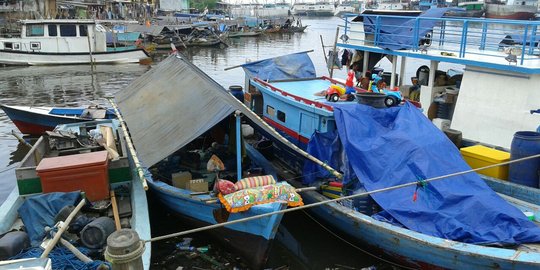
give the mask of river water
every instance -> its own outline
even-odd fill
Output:
[[[92,103],[107,104],[103,98],[120,91],[133,80],[146,72],[152,66],[134,65],[98,66],[93,73],[89,66],[27,67],[0,67],[0,101],[8,105],[55,106],[69,106],[86,105]],[[327,46],[334,42],[336,28],[342,21],[336,17],[326,19],[303,19],[303,25],[309,25],[305,33],[285,34],[270,34],[255,38],[245,38],[231,39],[229,48],[193,48],[183,52],[189,59],[216,81],[226,87],[235,84],[244,84],[244,75],[242,69],[224,70],[224,68],[242,64],[249,61],[273,57],[289,53],[314,50],[310,55],[314,63],[319,76],[328,74],[321,45],[320,35]],[[269,268],[287,267],[280,269],[358,269],[375,265],[380,269],[390,269],[389,265],[380,261],[350,245],[323,228],[303,212],[286,214],[278,234],[278,240],[272,250],[268,264]],[[10,133],[15,127],[3,112],[0,113],[0,204],[15,186],[14,169],[29,149],[16,140]],[[154,244],[153,269],[177,269],[178,266],[191,264],[194,259],[187,259],[174,249],[174,241]],[[152,229],[155,235],[178,231],[183,227],[157,206],[151,204]],[[215,254],[221,252],[234,259],[234,254],[230,254],[220,248],[219,244],[214,243],[203,234],[199,234],[194,237],[199,245],[210,245]],[[201,262],[197,269],[209,269],[213,264]],[[345,77],[345,71],[337,71],[338,76]],[[155,63],[164,57],[155,58]]]

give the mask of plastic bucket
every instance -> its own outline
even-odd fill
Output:
[[[381,93],[365,92],[363,93],[357,93],[356,96],[359,103],[362,104],[371,106],[375,108],[387,108],[384,101],[385,101],[386,95]]]
[[[539,187],[539,180],[540,158],[537,158],[509,164],[509,180],[514,183],[537,188]],[[511,145],[511,160],[517,159],[533,155],[540,154],[540,133],[531,131],[520,131],[515,133]]]
[[[242,86],[237,85],[233,85],[229,87],[229,90],[233,96],[237,97],[236,98],[242,102],[244,102],[244,94]]]

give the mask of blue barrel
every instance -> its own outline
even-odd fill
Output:
[[[509,164],[509,180],[514,183],[539,188],[539,182],[540,158],[537,158]],[[511,146],[511,160],[513,160],[529,156],[540,154],[540,133],[531,131],[519,131],[514,134]]]
[[[230,86],[229,89],[230,93],[243,103],[244,101],[244,94],[242,86],[236,85],[232,85],[234,86]]]

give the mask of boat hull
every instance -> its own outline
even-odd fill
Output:
[[[33,52],[27,52],[8,50],[0,50],[0,64],[5,65],[21,65],[25,66],[32,65],[62,65],[85,64],[91,64],[89,53],[55,53]],[[138,63],[142,60],[149,58],[149,55],[142,49],[131,50],[110,52],[96,52],[92,53],[92,62],[95,64],[113,64],[134,63]]]
[[[231,248],[248,262],[252,268],[257,269],[261,268],[266,262],[271,245],[273,241],[282,218],[283,214],[277,214],[271,216],[231,225],[208,231],[211,235]],[[154,195],[166,208],[185,219],[194,227],[198,227],[217,224],[215,216],[221,211],[226,211],[219,203],[206,203],[203,201],[189,198],[189,191],[179,189],[160,182],[149,182],[150,188]],[[283,203],[273,203],[271,204],[254,206],[249,210],[245,212],[230,214],[227,221],[231,221],[252,216],[280,210],[286,207]]]
[[[424,235],[379,221],[336,203],[331,203],[318,207],[313,208],[309,211],[317,219],[337,230],[350,240],[359,243],[368,245],[382,252],[402,264],[418,269],[492,269],[496,266],[501,269],[537,269],[540,265],[539,260],[526,262],[514,257],[520,257],[519,252],[510,250],[466,244]],[[317,192],[310,191],[302,194],[305,203],[310,204],[328,199]],[[529,260],[531,256],[524,255]]]
[[[529,20],[534,18],[537,10],[537,6],[527,5],[506,5],[486,4],[486,8],[485,15],[486,18],[503,19],[522,20]]]
[[[52,114],[49,112],[54,108],[44,107],[32,107],[14,106],[0,105],[0,107],[6,114],[19,130],[21,133],[38,136],[43,134],[46,131],[52,131],[57,126],[63,124],[75,123],[96,120],[94,119],[87,119],[78,117],[84,110],[84,108],[68,108],[62,109],[63,113],[62,115]],[[113,115],[110,114],[106,114],[109,118]]]

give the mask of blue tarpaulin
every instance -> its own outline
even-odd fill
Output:
[[[310,78],[316,78],[316,72],[313,63],[307,54],[307,52],[301,52],[299,53],[291,54],[273,58],[253,62],[242,65],[243,68],[247,75],[252,78],[255,77],[264,80],[282,80],[287,79]]]
[[[339,136],[344,150],[356,175],[368,191],[389,187],[471,169],[461,157],[458,150],[446,136],[439,130],[415,107],[408,103],[403,106],[384,109],[376,109],[367,105],[350,106],[335,104],[334,111]],[[384,215],[389,220],[400,223],[406,228],[429,235],[467,243],[482,244],[505,245],[540,242],[540,228],[526,218],[522,212],[502,199],[474,172],[428,183],[425,188],[419,188],[417,200],[412,201],[416,186],[411,186],[374,194],[373,199],[386,211]]]
[[[57,192],[49,193],[30,197],[22,204],[18,211],[30,239],[32,247],[40,245],[45,235],[44,227],[48,226],[52,228],[55,224],[55,217],[63,207],[73,205],[80,199],[80,191],[67,193]]]
[[[377,20],[378,17],[380,21],[378,25],[380,28],[379,33],[378,46],[385,49],[397,50],[406,49],[411,49],[418,45],[419,41],[426,36],[427,33],[432,32],[435,25],[441,21],[437,20],[432,20],[422,19],[418,21],[418,38],[416,41],[414,35],[415,26],[417,19],[408,17],[398,16],[389,16],[367,15],[363,17],[364,30],[366,34],[371,33],[373,36],[376,32]],[[440,18],[452,8],[431,8],[417,17],[421,18]]]

